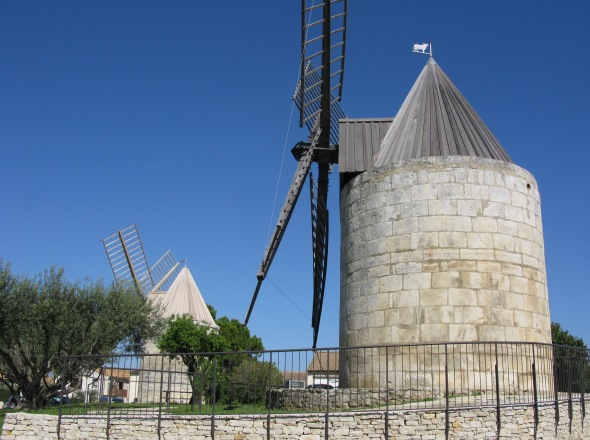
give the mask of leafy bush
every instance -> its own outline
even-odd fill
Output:
[[[266,402],[267,391],[272,387],[281,386],[283,381],[282,374],[275,365],[268,362],[261,362],[253,358],[248,358],[232,369],[228,376],[227,391],[228,404],[262,404]]]

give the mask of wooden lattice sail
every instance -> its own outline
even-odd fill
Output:
[[[244,323],[248,323],[263,280],[266,276],[281,241],[305,180],[310,173],[313,163],[317,164],[317,182],[310,181],[311,195],[313,267],[313,307],[312,312],[313,348],[317,342],[325,287],[328,250],[328,214],[327,203],[329,175],[332,164],[337,163],[338,151],[338,120],[345,116],[338,104],[341,98],[344,73],[347,11],[347,0],[326,0],[316,3],[309,0],[302,0],[302,42],[300,78],[293,97],[300,111],[300,126],[306,125],[311,130],[307,141],[300,142],[291,150],[299,162],[286,199],[280,212],[278,221],[257,274],[258,281]]]
[[[146,295],[152,292],[165,292],[170,286],[180,271],[180,266],[171,251],[167,251],[150,269],[137,226],[134,224],[102,240],[115,280],[121,286],[129,288],[135,288],[138,294]]]

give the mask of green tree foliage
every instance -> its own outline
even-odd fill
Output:
[[[249,329],[237,320],[223,317],[216,320],[220,330],[212,329],[199,323],[195,323],[192,317],[188,315],[178,317],[174,316],[167,321],[165,332],[160,336],[157,345],[161,352],[171,353],[173,357],[179,357],[186,366],[188,375],[192,390],[191,402],[198,398],[204,390],[209,398],[213,397],[212,390],[214,385],[217,394],[216,398],[223,396],[224,401],[227,397],[227,386],[232,370],[248,359],[252,359],[252,355],[247,353],[241,354],[233,352],[241,352],[260,351],[264,349],[261,339],[255,336],[250,335]],[[217,313],[213,306],[208,306],[212,316],[216,317]],[[217,354],[223,352],[231,352],[231,354]]]
[[[226,317],[222,317],[216,321],[219,327],[217,331],[199,323],[195,323],[190,315],[182,316],[174,316],[168,319],[165,332],[160,337],[157,345],[162,352],[171,353],[205,353],[229,351],[235,352],[240,351],[260,351],[264,349],[261,339],[255,336],[251,336],[248,328],[235,319],[230,319]],[[216,310],[208,306],[212,311],[216,314]]]
[[[558,323],[551,323],[552,340],[553,344],[560,345],[553,348],[555,380],[558,391],[563,392],[588,393],[590,390],[590,352],[587,348],[582,338],[577,337],[573,335],[566,330]]]
[[[577,337],[573,335],[566,330],[565,331],[559,323],[551,322],[551,332],[552,340],[553,344],[563,345],[572,347],[576,347],[587,348],[587,347],[582,338]]]
[[[217,311],[212,305],[208,304],[207,303],[207,307],[209,311],[212,316],[212,317],[215,321],[217,318]]]
[[[62,371],[61,357],[68,355],[106,355],[116,350],[137,351],[141,349],[142,340],[157,336],[160,322],[152,305],[133,291],[120,288],[115,285],[106,286],[101,282],[72,283],[65,279],[63,269],[53,268],[34,278],[19,276],[12,273],[10,265],[0,261],[0,380],[9,387],[15,396],[19,391],[24,397],[23,407],[40,408],[53,396],[60,394],[63,378],[68,392],[75,388],[82,374],[100,366],[105,362],[106,357],[84,358],[68,364],[67,371]]]
[[[225,316],[215,320],[219,327],[219,334],[227,341],[228,347],[228,351],[262,351],[264,348],[262,341],[259,337],[250,335],[250,331],[246,326],[236,319],[230,319]]]
[[[283,377],[280,371],[275,365],[268,362],[259,361],[254,358],[248,358],[243,360],[240,364],[232,368],[228,376],[227,393],[228,399],[228,403],[235,404],[260,404],[265,403],[268,389],[274,386],[281,386],[283,382]]]
[[[174,316],[167,321],[164,333],[160,337],[158,341],[158,347],[162,352],[169,353],[177,353],[182,355],[191,353],[205,353],[227,351],[229,348],[227,341],[217,332],[206,326],[194,322],[192,317],[188,315],[184,315],[178,317]]]
[[[212,390],[218,383],[215,355],[210,353],[227,351],[229,346],[226,340],[216,331],[207,326],[194,322],[192,317],[188,315],[174,316],[168,319],[165,331],[160,337],[157,345],[161,352],[170,353],[172,357],[179,357],[186,366],[190,385],[192,390],[191,403],[204,391],[210,398]]]

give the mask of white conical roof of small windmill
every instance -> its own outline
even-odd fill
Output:
[[[199,322],[212,328],[218,328],[209,310],[189,269],[185,267],[180,272],[166,293],[159,293],[151,294],[154,301],[162,305],[164,317],[170,317],[173,315],[180,316],[188,314],[193,318],[195,322]]]
[[[433,59],[429,58],[428,62],[422,71],[398,112],[393,123],[384,137],[375,159],[375,166],[380,167],[394,162],[432,156],[474,156],[512,162],[511,158],[461,93]]]

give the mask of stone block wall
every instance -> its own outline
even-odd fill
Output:
[[[325,418],[323,414],[284,414],[270,416],[270,426],[266,415],[216,416],[212,427],[210,416],[198,416],[187,418],[179,417],[162,420],[158,431],[158,422],[155,417],[127,419],[114,419],[110,420],[108,438],[106,420],[81,417],[63,417],[61,424],[61,439],[99,439],[126,440],[132,439],[153,440],[165,439],[169,440],[184,439],[205,440],[212,439],[212,429],[216,440],[267,440],[269,432],[271,439],[321,440],[325,438]],[[449,415],[449,439],[483,439],[496,438],[509,439],[580,440],[590,438],[590,423],[588,411],[576,400],[572,405],[570,414],[567,402],[559,404],[559,418],[553,406],[539,407],[538,424],[535,424],[534,408],[521,406],[505,407],[501,409],[501,428],[498,436],[496,409],[490,408],[452,410]],[[346,413],[331,413],[328,422],[329,439],[371,439],[424,440],[445,439],[445,410],[391,411],[386,419],[384,412]],[[58,416],[17,413],[11,413],[6,416],[0,440],[57,440]]]
[[[355,389],[337,388],[328,390],[320,389],[274,389],[269,392],[269,399],[271,410],[298,412],[315,412],[329,410],[334,412],[350,410],[365,410],[369,408],[382,408],[388,405],[396,406],[414,402],[434,401],[442,397],[440,390],[435,387],[416,387],[404,389]]]
[[[551,342],[549,312],[539,191],[534,177],[527,171],[513,164],[489,159],[452,156],[427,158],[396,163],[358,176],[347,183],[341,193],[341,218],[342,232],[341,267],[340,347],[442,342],[487,341]],[[349,359],[341,354],[341,384],[349,387],[347,377],[358,375],[357,365],[367,369],[359,359]],[[375,386],[371,379],[357,386]]]

